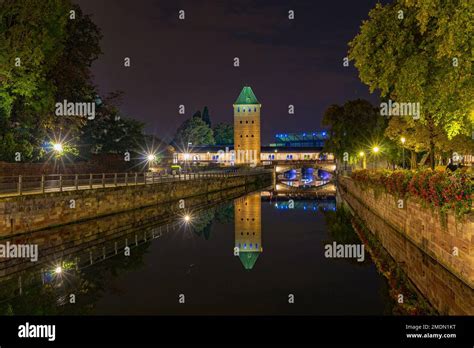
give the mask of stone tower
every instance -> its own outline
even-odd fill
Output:
[[[260,164],[260,151],[261,147],[260,138],[260,112],[261,106],[251,88],[252,87],[245,86],[242,90],[239,96],[233,105],[234,109],[234,140],[235,164],[239,164],[256,165]]]
[[[249,270],[253,268],[259,256],[263,251],[262,243],[261,212],[261,197],[259,192],[236,199],[234,202],[235,230],[235,247],[234,252],[238,249],[238,256],[245,269]]]

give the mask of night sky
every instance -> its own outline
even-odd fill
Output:
[[[236,1],[200,0],[179,1],[175,0],[76,0],[86,14],[90,14],[104,35],[101,46],[104,53],[93,65],[94,81],[103,95],[118,90],[125,91],[121,107],[124,115],[145,122],[147,131],[169,142],[183,120],[205,105],[209,107],[212,123],[233,122],[232,105],[244,85],[250,85],[262,105],[262,143],[270,143],[277,132],[310,131],[320,129],[322,114],[329,105],[357,98],[365,98],[377,103],[377,96],[369,94],[368,88],[359,81],[355,67],[343,67],[342,60],[347,54],[347,44],[357,33],[362,22],[377,0],[334,0],[328,1],[304,0],[240,0]],[[177,110],[180,104],[186,105],[186,115],[180,115]],[[124,67],[124,57],[131,57],[131,68]],[[288,104],[295,105],[295,115],[288,115]],[[295,10],[295,20],[288,20],[288,10]],[[240,57],[240,68],[233,67],[234,57]],[[178,20],[178,12],[185,9],[185,20]]]

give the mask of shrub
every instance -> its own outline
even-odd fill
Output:
[[[375,189],[382,188],[388,193],[398,197],[415,197],[435,208],[439,208],[441,212],[445,212],[450,209],[454,210],[458,216],[465,214],[471,211],[472,207],[473,177],[465,171],[457,171],[453,173],[442,171],[434,171],[430,169],[422,169],[417,171],[403,170],[390,171],[386,170],[377,171],[369,170],[361,170],[353,172],[351,176],[354,181],[360,184],[371,186]]]

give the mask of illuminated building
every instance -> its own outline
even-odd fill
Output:
[[[247,86],[242,89],[242,91],[233,105],[234,111],[234,126],[235,164],[253,164],[258,165],[260,162],[260,112],[261,106],[251,88]]]

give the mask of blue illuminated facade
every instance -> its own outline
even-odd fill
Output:
[[[275,135],[275,143],[270,144],[271,147],[313,147],[320,148],[324,147],[325,142],[328,138],[328,134],[327,131],[318,131],[316,132],[310,132],[288,133],[279,133]]]

